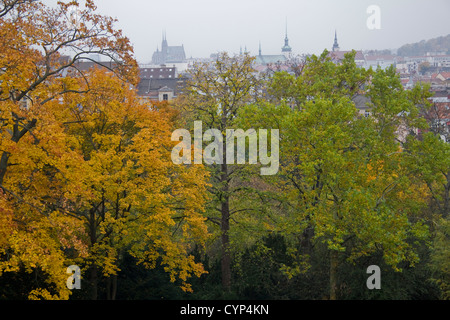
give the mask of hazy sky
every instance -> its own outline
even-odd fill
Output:
[[[325,48],[331,49],[336,28],[341,50],[360,49],[376,49],[397,48],[404,44],[449,34],[450,30],[450,0],[220,0],[95,0],[99,13],[112,16],[119,20],[117,27],[123,30],[124,34],[129,37],[134,46],[137,59],[142,63],[148,63],[157,46],[161,47],[162,31],[166,32],[169,45],[184,45],[187,57],[208,57],[212,53],[223,51],[238,53],[241,46],[248,49],[252,54],[257,54],[260,41],[263,54],[279,54],[284,43],[286,18],[287,20],[289,41],[294,53],[320,53]],[[370,15],[366,11],[369,5],[376,5],[380,7],[381,19],[381,30],[369,30],[366,23]],[[51,5],[56,0],[43,0]]]

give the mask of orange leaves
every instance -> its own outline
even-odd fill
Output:
[[[207,231],[202,213],[206,193],[205,182],[205,171],[202,167],[192,168],[175,166],[171,161],[170,152],[172,143],[170,139],[173,113],[165,106],[164,112],[153,110],[146,105],[139,103],[135,92],[113,75],[95,69],[90,75],[91,92],[83,95],[68,95],[65,102],[72,109],[64,121],[71,124],[67,127],[66,133],[77,140],[84,159],[82,163],[86,166],[86,176],[81,178],[85,184],[85,188],[91,190],[93,196],[90,200],[91,208],[78,208],[89,227],[90,247],[89,264],[96,264],[105,276],[118,273],[118,251],[128,250],[144,265],[151,268],[158,262],[162,263],[173,279],[178,278],[185,282],[188,277],[202,273],[202,267],[194,262],[189,254],[193,243],[203,244],[207,236]],[[188,287],[186,282],[183,287]]]
[[[114,28],[115,19],[96,14],[94,1],[88,0],[83,7],[75,1],[67,3],[59,2],[54,9],[39,1],[19,4],[8,14],[0,13],[0,254],[7,252],[7,258],[0,260],[0,273],[18,271],[21,266],[29,272],[38,268],[46,275],[49,287],[53,289],[39,288],[30,293],[31,299],[67,299],[70,293],[65,286],[67,264],[75,261],[88,267],[95,265],[107,276],[118,273],[119,253],[130,249],[153,267],[160,257],[168,273],[183,280],[184,288],[188,277],[203,273],[201,265],[195,263],[189,253],[194,242],[202,243],[207,236],[202,213],[206,193],[204,169],[175,167],[170,158],[172,122],[175,114],[167,105],[156,108],[142,104],[132,88],[138,79],[138,70],[130,41]],[[78,64],[91,53],[97,53],[111,64],[87,70]],[[78,23],[71,23],[68,10],[71,5],[79,9]]]
[[[109,68],[131,83],[136,84],[138,77],[137,64],[133,56],[133,49],[128,39],[114,28],[114,19],[95,14],[95,6],[91,0],[82,9],[76,1],[66,4],[60,1],[55,8],[48,7],[41,2],[21,3],[8,15],[0,18],[0,67],[2,71],[0,75],[1,90],[0,94],[1,98],[9,98],[16,102],[26,97],[36,102],[46,101],[60,94],[73,91],[72,84],[67,79],[61,80],[68,74],[73,77],[84,78],[84,71],[75,64],[80,60],[87,57],[91,53],[99,54],[105,61],[114,60]],[[68,9],[75,6],[80,10],[77,24],[71,24]],[[52,81],[59,82],[59,86],[51,85]],[[48,88],[47,92],[43,91],[41,87]]]
[[[192,167],[174,166],[170,156],[173,112],[166,105],[164,111],[153,110],[148,106],[139,103],[135,91],[112,74],[94,69],[89,75],[90,91],[83,94],[68,93],[33,110],[33,116],[40,120],[33,129],[16,144],[4,139],[3,147],[7,147],[13,167],[8,173],[4,184],[18,197],[0,198],[5,203],[2,228],[0,232],[0,243],[12,253],[12,257],[1,266],[2,271],[15,272],[20,264],[31,270],[41,268],[49,277],[49,283],[57,282],[58,294],[41,288],[31,292],[30,298],[54,299],[69,297],[63,285],[66,274],[61,272],[69,262],[76,260],[87,268],[94,266],[106,277],[119,273],[120,252],[129,251],[149,268],[161,262],[173,281],[180,278],[183,290],[190,290],[187,278],[205,273],[201,264],[196,263],[190,253],[195,243],[203,246],[208,235],[203,212],[206,195],[206,171],[202,166]],[[13,218],[22,222],[18,228],[13,228]],[[79,82],[78,89],[83,90],[83,82]]]

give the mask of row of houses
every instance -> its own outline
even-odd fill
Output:
[[[385,69],[393,65],[400,76],[403,85],[407,90],[418,82],[430,83],[435,96],[429,100],[433,106],[429,114],[425,115],[435,128],[439,130],[444,140],[450,140],[450,56],[443,53],[429,53],[425,56],[403,57],[392,55],[374,55],[364,54],[362,50],[357,50],[355,56],[355,62],[358,66],[366,68],[380,68]],[[141,81],[138,87],[138,94],[144,99],[152,101],[170,101],[182,93],[188,78],[185,71],[189,69],[195,61],[186,59],[183,46],[169,47],[165,36],[163,36],[162,50],[157,49],[153,56],[152,63],[140,66]],[[291,49],[286,29],[284,45],[281,49],[281,53],[268,55],[262,53],[261,43],[258,54],[255,58],[255,72],[266,72],[270,70],[284,70],[289,72],[296,59],[302,60],[306,56],[294,56]],[[362,95],[354,98],[354,102],[361,115],[366,117],[370,116],[369,100]],[[333,62],[340,63],[348,51],[340,50],[336,34],[329,56]],[[437,71],[425,73],[424,70]],[[421,66],[428,67],[421,70]]]
[[[138,94],[143,100],[152,101],[168,101],[172,100],[183,93],[188,77],[186,73],[181,72],[173,65],[149,65],[140,65],[140,82],[137,88]],[[400,73],[402,83],[407,89],[419,81],[431,83],[431,87],[434,92],[434,96],[430,100],[432,107],[426,116],[432,125],[441,135],[445,140],[450,141],[450,72],[438,72],[430,75]],[[369,100],[364,96],[360,95],[353,100],[361,116],[369,117],[371,113]],[[348,51],[341,51],[336,49],[330,52],[330,57],[334,62],[339,63]],[[87,70],[100,63],[92,61],[84,61],[82,62],[77,62],[76,68],[79,70]],[[288,56],[281,55],[278,57],[280,61],[274,61],[285,70],[289,71],[289,65],[284,62],[290,61]],[[356,63],[361,66],[368,60],[361,51],[357,51],[355,58]],[[264,64],[261,59],[255,63],[255,71],[262,71],[269,66],[273,62]],[[110,62],[102,64],[109,68],[115,68]],[[286,60],[281,61],[281,56],[284,56]],[[391,61],[387,59],[382,61]]]
[[[140,66],[140,82],[138,86],[138,94],[142,99],[146,99],[152,101],[170,101],[177,97],[182,91],[186,83],[187,77],[183,74],[178,72],[176,67],[171,66],[161,65],[157,67],[153,66]]]

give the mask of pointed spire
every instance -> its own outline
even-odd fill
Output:
[[[261,42],[260,40],[259,42],[259,56],[261,56],[262,55]]]
[[[292,50],[292,49],[289,45],[288,33],[287,24],[287,16],[286,18],[286,26],[285,41],[283,48],[282,46],[282,51],[285,55],[290,53]]]
[[[287,17],[286,18],[286,25],[285,40],[289,41],[288,40],[288,30]]]
[[[338,51],[340,50],[337,38],[337,31],[335,28],[335,36],[334,43],[332,49],[333,53],[334,51]]]
[[[168,45],[167,40],[165,28],[162,33],[162,51],[168,50],[167,49]]]

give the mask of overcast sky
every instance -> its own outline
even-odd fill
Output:
[[[161,47],[162,31],[166,32],[169,45],[184,45],[187,57],[208,57],[212,53],[223,51],[238,53],[241,46],[254,54],[258,53],[259,42],[261,42],[263,54],[279,54],[284,43],[286,18],[287,20],[289,41],[294,53],[320,53],[325,48],[330,49],[333,43],[335,28],[341,50],[362,49],[378,49],[397,48],[404,44],[450,34],[450,0],[215,0],[95,0],[99,13],[114,17],[119,20],[117,27],[121,29],[134,45],[136,57],[140,63],[148,63],[157,46]],[[370,15],[366,11],[370,5],[380,6],[381,29],[369,30],[366,22]],[[50,4],[57,0],[43,0]]]

